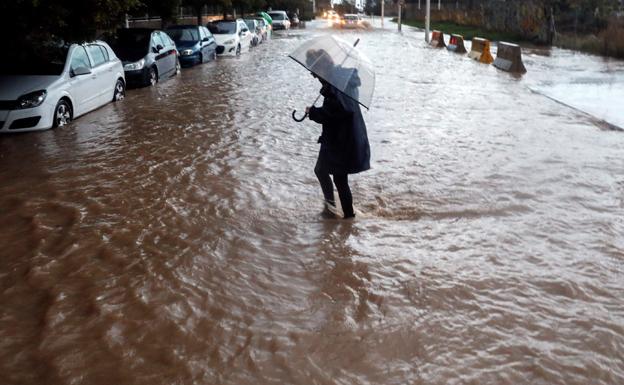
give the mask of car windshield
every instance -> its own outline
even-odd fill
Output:
[[[69,46],[54,44],[44,44],[36,47],[23,47],[19,50],[15,52],[5,52],[7,58],[12,58],[9,60],[4,60],[0,61],[0,74],[5,75],[60,75],[63,71],[67,57]]]
[[[199,33],[197,28],[173,28],[166,31],[169,36],[173,39],[176,44],[187,43],[191,43],[199,41]]]
[[[245,21],[245,22],[247,26],[250,30],[255,30],[255,28],[254,21]]]
[[[149,31],[134,31],[130,29],[125,29],[119,31],[116,41],[112,45],[115,52],[122,60],[137,60],[145,55],[148,51],[151,34]]]
[[[222,22],[212,23],[208,24],[208,27],[211,33],[216,34],[235,34],[236,32],[236,23],[232,21],[233,22]]]
[[[279,13],[269,13],[269,14],[273,20],[285,20],[284,15],[285,14]]]

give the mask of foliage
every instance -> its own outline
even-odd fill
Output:
[[[61,39],[65,41],[79,41],[90,40],[96,37],[98,31],[117,27],[124,19],[125,14],[138,6],[140,0],[83,0],[79,1],[67,0],[28,0],[8,1],[0,1],[0,14],[4,15],[0,23],[5,36],[11,36],[10,42],[18,46],[24,42],[57,39]]]

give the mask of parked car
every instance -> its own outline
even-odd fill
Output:
[[[166,32],[173,40],[179,53],[179,59],[182,66],[190,66],[216,59],[216,52],[217,44],[211,32],[205,26],[187,25],[176,25],[168,28]]]
[[[343,18],[341,20],[341,26],[344,28],[361,28],[362,26],[362,20],[360,16],[356,14],[345,14]]]
[[[281,11],[277,10],[279,11],[272,11],[268,12],[269,16],[272,18],[273,22],[272,24],[273,30],[285,29],[286,30],[290,29],[291,24],[289,19],[285,11]]]
[[[260,41],[261,43],[269,39],[269,31],[270,25],[268,24],[267,23],[265,19],[261,17],[255,17],[255,19],[258,23]]]
[[[298,27],[300,23],[297,13],[294,13],[294,12],[290,14],[289,17],[291,23],[291,27]]]
[[[0,126],[0,132],[15,132],[41,130],[65,125],[75,118],[110,102],[122,100],[125,95],[125,81],[122,63],[108,44],[100,40],[88,43],[67,45],[57,44],[44,44],[31,50],[26,48],[18,52],[9,54],[0,63]]]
[[[261,31],[260,31],[258,22],[254,19],[244,19],[245,22],[252,36],[251,42],[251,46],[257,46],[261,41]]]
[[[238,56],[244,51],[249,51],[251,44],[252,36],[245,22],[241,19],[237,19],[235,20],[221,20],[209,23],[207,26],[210,31],[213,35],[217,43],[217,55],[231,55]]]
[[[155,85],[159,80],[174,76],[180,72],[180,64],[176,47],[172,39],[163,31],[141,28],[121,29],[117,31],[117,36],[111,44],[124,65],[125,74],[128,84],[144,86]]]

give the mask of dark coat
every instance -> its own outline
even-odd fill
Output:
[[[358,103],[346,96],[329,84],[322,81],[323,85],[320,93],[325,97],[322,107],[311,107],[309,111],[310,119],[322,125],[322,134],[318,141],[321,145],[319,159],[330,174],[349,174],[358,173],[370,169],[370,148],[365,123]]]

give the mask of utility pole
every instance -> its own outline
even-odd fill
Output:
[[[383,30],[384,26],[384,6],[385,0],[381,0],[381,27]]]
[[[401,19],[402,13],[401,15],[402,4],[402,0],[398,0],[397,2],[398,8],[398,31],[401,32]]]
[[[438,10],[442,9],[441,8],[441,0],[438,0]]]
[[[430,0],[426,0],[426,8],[425,27],[425,39],[428,44],[430,41],[430,36],[429,32],[430,28]]]

